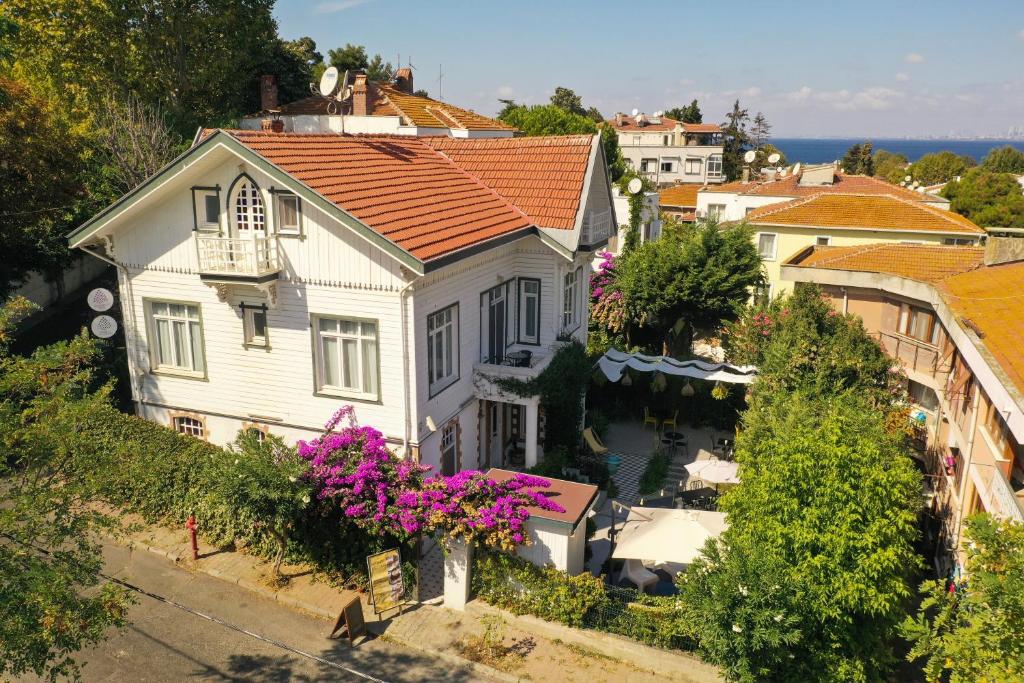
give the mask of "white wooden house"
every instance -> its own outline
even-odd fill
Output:
[[[605,244],[613,228],[610,186],[600,141],[594,136],[472,139],[210,130],[178,159],[76,231],[69,243],[117,266],[134,402],[141,416],[217,443],[230,442],[241,428],[268,431],[291,441],[314,436],[339,405],[354,404],[358,421],[378,427],[399,451],[445,471],[536,462],[543,427],[536,398],[502,396],[487,378],[498,376],[532,377],[545,369],[561,339],[586,340],[588,279],[593,252]]]

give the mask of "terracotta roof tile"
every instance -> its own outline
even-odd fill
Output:
[[[262,131],[236,130],[225,132],[424,262],[474,244],[533,226],[573,228],[590,156],[592,136],[573,136],[542,138],[463,139],[403,136],[276,133]],[[204,130],[202,138],[214,133]]]
[[[1024,299],[1024,261],[987,266],[983,264],[984,249],[980,247],[921,245],[880,244],[860,247],[816,247],[793,258],[786,264],[802,267],[890,274],[931,284],[958,318],[969,320],[972,326],[981,332],[981,341],[1019,391],[1024,392],[1024,318],[1020,313]]]
[[[916,201],[890,195],[827,193],[821,193],[807,197],[768,205],[749,212],[744,219],[753,224],[905,231],[984,235],[985,231],[963,216]]]
[[[657,123],[652,122],[655,117],[647,115],[647,122],[642,126],[638,126],[634,116],[624,115],[621,124],[617,123],[615,119],[608,119],[605,123],[617,131],[630,132],[644,132],[671,131],[675,130],[677,126],[681,126],[684,132],[698,134],[713,134],[722,132],[720,126],[716,124],[696,124],[684,123],[662,115]]]
[[[874,177],[859,175],[850,175],[836,171],[832,185],[799,185],[800,176],[793,175],[770,181],[759,180],[747,182],[735,181],[715,186],[710,186],[703,191],[718,193],[735,193],[745,195],[790,197],[795,198],[830,192],[843,193],[891,195],[911,200],[934,203],[946,202],[943,198],[923,192],[916,192]]]
[[[462,139],[442,137],[422,138],[426,143],[452,160],[454,164],[470,173],[529,216],[533,223],[541,227],[565,229],[574,228],[594,138],[588,135],[567,136]]]
[[[704,186],[696,183],[683,183],[659,191],[659,206],[684,207],[697,207],[697,193]]]

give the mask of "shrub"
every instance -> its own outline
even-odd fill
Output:
[[[661,451],[658,451],[649,459],[640,479],[639,486],[639,493],[644,494],[654,493],[660,489],[668,473],[670,459],[668,455]]]

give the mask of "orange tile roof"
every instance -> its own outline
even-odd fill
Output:
[[[491,130],[514,131],[514,128],[500,121],[430,98],[403,92],[392,85],[377,83],[373,86],[379,91],[370,116],[397,116],[401,118],[404,125],[412,125],[420,127],[451,128],[470,130]],[[315,95],[279,106],[279,112],[283,115],[329,115],[328,106],[334,101]],[[258,116],[263,112],[249,116],[251,118]]]
[[[712,124],[702,123],[698,124],[690,123],[683,123],[682,125],[685,132],[700,134],[710,134],[721,133],[722,131],[721,127],[717,124]]]
[[[665,206],[680,207],[697,207],[697,193],[703,186],[697,183],[683,183],[659,191],[659,205],[665,207]]]
[[[924,203],[890,195],[827,193],[819,193],[811,196],[756,208],[744,217],[751,224],[882,230],[917,232],[984,235],[985,231],[966,218],[950,211],[936,208]]]
[[[983,264],[984,248],[960,246],[881,244],[859,247],[814,247],[793,257],[785,265],[811,268],[882,273],[930,283],[960,321],[969,320],[970,326],[981,333],[981,342],[1018,390],[1024,393],[1024,316],[1020,315],[1024,294],[1024,262],[1014,262],[987,266]]]
[[[639,132],[674,131],[677,126],[681,126],[684,132],[698,134],[713,134],[722,132],[720,126],[716,124],[698,124],[684,123],[663,115],[658,123],[653,123],[651,119],[658,118],[647,115],[647,122],[642,126],[638,126],[634,116],[623,115],[622,124],[618,124],[614,118],[604,122],[615,130],[630,132]]]
[[[802,258],[803,251],[787,261],[786,265],[889,274],[931,283],[937,282],[949,276],[977,268],[982,264],[984,252],[983,247],[903,244],[886,243],[844,247],[816,246]]]
[[[574,228],[574,224],[564,218],[571,214],[574,220],[583,189],[592,141],[590,135],[541,138],[463,139],[404,136],[279,133],[233,129],[225,132],[424,262],[477,243],[534,226]]]
[[[449,158],[458,166],[471,174],[525,213],[539,227],[572,229],[575,225],[594,137],[589,135],[464,139],[441,137],[424,138],[425,142]]]
[[[759,180],[747,182],[737,181],[709,187],[704,191],[719,193],[735,193],[745,195],[790,197],[794,198],[830,192],[845,193],[890,195],[916,201],[936,203],[947,201],[942,198],[926,193],[916,192],[874,177],[859,175],[850,175],[837,171],[832,185],[799,185],[800,176],[792,175],[774,180]]]

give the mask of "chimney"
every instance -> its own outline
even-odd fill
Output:
[[[623,113],[615,113],[615,125],[619,127],[623,126],[625,117]]]
[[[260,87],[261,111],[266,112],[278,109],[278,89],[275,75],[263,75],[260,79]]]
[[[368,79],[366,73],[356,73],[353,87],[352,104],[352,114],[356,116],[371,116],[375,105],[377,91],[375,86]]]
[[[1024,260],[1024,238],[1008,236],[995,236],[990,234],[985,241],[984,262],[985,266],[991,266]]]
[[[398,69],[395,75],[395,87],[400,91],[411,95],[414,92],[413,77],[412,69],[409,67],[403,67]]]
[[[742,182],[747,184],[750,180],[750,169],[749,165],[744,165],[742,169]]]
[[[261,119],[261,131],[268,132],[280,133],[284,132],[285,124],[284,126],[284,121],[276,117],[265,117]]]

